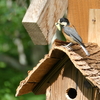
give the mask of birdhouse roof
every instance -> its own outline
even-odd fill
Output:
[[[28,71],[28,76],[22,81],[20,83],[16,91],[16,96],[22,95],[33,91],[34,87],[35,89],[38,83],[39,84],[48,73],[51,72],[52,69],[54,69],[53,73],[52,74],[56,72],[56,68],[54,67],[58,64],[56,63],[59,63],[66,55],[68,59],[71,60],[71,61],[74,65],[82,74],[93,86],[100,88],[100,48],[97,44],[91,43],[85,44],[87,50],[89,51],[90,55],[91,56],[86,56],[86,55],[80,46],[76,44],[72,46],[72,50],[70,50],[62,45],[68,44],[69,43],[58,40],[55,40],[55,41],[52,46],[51,50],[49,52],[44,58],[40,60],[36,67],[35,67],[30,71]],[[45,90],[43,90],[42,93],[45,93]],[[67,65],[67,60],[66,63]]]

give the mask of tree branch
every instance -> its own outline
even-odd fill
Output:
[[[10,66],[20,71],[25,71],[28,67],[19,63],[19,62],[12,57],[9,56],[4,54],[0,54],[0,61],[4,62],[10,65],[12,65]]]

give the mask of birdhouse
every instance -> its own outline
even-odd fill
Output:
[[[42,45],[51,43],[52,38],[55,33],[56,29],[54,24],[56,23],[59,18],[63,17],[63,16],[66,11],[66,10],[68,6],[68,11],[67,16],[70,21],[75,27],[78,33],[82,38],[85,43],[86,48],[90,54],[90,56],[86,56],[82,49],[79,45],[75,44],[72,46],[72,50],[70,50],[62,45],[68,45],[68,42],[57,40],[53,43],[52,47],[49,52],[44,58],[40,60],[36,67],[35,67],[30,71],[28,71],[28,76],[22,81],[20,83],[18,87],[16,92],[16,96],[18,96],[32,92],[37,95],[46,93],[46,100],[100,100],[100,46],[100,34],[100,30],[99,26],[100,22],[100,4],[99,0],[33,0],[33,1],[30,5],[24,17],[22,22],[29,34],[34,43],[34,44],[38,44]],[[86,43],[88,42],[93,42],[91,43]]]
[[[68,48],[61,46],[67,44],[67,42],[59,41],[60,40],[55,40],[54,44],[53,44],[51,49],[47,55],[42,59],[40,61],[37,65],[37,66],[32,69],[32,70],[28,72],[28,76],[22,81],[21,80],[20,84],[17,89],[16,96],[19,96],[27,93],[32,92],[38,95],[39,94],[45,94],[46,92],[46,100],[100,100],[100,58],[100,48],[97,44],[91,43],[85,44],[87,50],[89,51],[90,55],[91,56],[86,56],[86,55],[79,45],[74,45],[72,46],[73,50],[74,51],[67,49]]]

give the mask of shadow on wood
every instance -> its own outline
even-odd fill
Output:
[[[79,45],[74,45],[72,46],[73,50],[69,50],[61,45],[67,44],[69,43],[57,40],[56,40],[53,45],[52,48],[46,56],[38,63],[36,67],[32,68],[34,69],[30,71],[24,81],[22,81],[17,89],[16,96],[22,95],[33,91],[36,94],[42,94],[46,93],[47,95],[47,100],[54,100],[51,98],[62,98],[59,100],[66,100],[66,96],[68,98],[73,98],[76,100],[79,98],[79,99],[84,98],[84,100],[91,100],[94,98],[96,99],[94,100],[98,100],[100,99],[100,95],[98,95],[100,87],[100,67],[99,69],[100,63],[100,48],[97,44],[91,43],[85,44],[87,50],[89,51],[90,55],[91,56],[86,56],[84,52]],[[74,92],[76,95],[74,94],[74,96],[70,94],[69,90],[74,90]],[[72,91],[71,93],[73,93]]]

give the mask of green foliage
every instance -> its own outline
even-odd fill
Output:
[[[20,73],[17,71],[8,67],[6,68],[0,68],[0,80],[1,78],[0,83],[0,100],[12,100],[7,98],[12,98],[13,95],[13,98],[16,90],[17,84],[18,86],[18,81],[19,81],[24,77],[22,73],[21,75],[21,71]],[[17,75],[15,74],[18,73]]]
[[[32,45],[32,42],[29,36],[25,30],[22,24],[22,19],[26,11],[26,9],[24,7],[20,6],[15,2],[11,1],[12,2],[11,6],[8,1],[10,0],[1,0],[0,3],[0,9],[3,9],[1,10],[0,11],[0,51],[5,53],[8,52],[6,53],[10,52],[8,53],[16,56],[17,54],[18,56],[17,49],[17,48],[15,44],[14,43],[15,38],[19,37],[19,39],[20,37],[22,41],[25,48],[28,46]],[[27,40],[29,41],[26,41]]]
[[[15,69],[12,69],[8,67],[6,68],[1,68],[0,71],[0,80],[1,78],[0,83],[0,100],[45,100],[45,96],[43,95],[37,95],[39,96],[32,94],[34,93],[27,94],[22,96],[16,97],[15,98],[16,89],[19,84],[19,82],[23,79],[24,79],[25,76],[26,75],[21,72],[16,71]]]
[[[34,64],[32,63],[36,61],[33,61],[31,55],[32,57],[33,53],[34,46],[28,34],[24,28],[22,24],[22,20],[26,11],[26,7],[28,6],[29,0],[0,0],[0,54],[4,54],[8,56],[13,58],[14,60],[19,61],[19,55],[17,47],[15,44],[15,39],[18,38],[22,41],[22,44],[24,48],[24,52],[26,56],[27,62],[27,66],[29,66],[31,65],[32,67],[27,68],[31,70]],[[6,58],[2,58],[5,59],[5,60],[0,59],[0,100],[45,100],[45,96],[43,95],[37,96],[32,93],[18,97],[15,97],[16,89],[19,84],[19,82],[25,78],[27,73],[26,72],[26,71],[24,72],[16,70],[13,66],[10,66],[7,62],[7,61],[5,62]],[[44,47],[44,50],[46,50],[48,49]],[[23,2],[21,3],[17,2],[19,1]],[[22,65],[23,69],[25,68]],[[24,6],[22,5],[25,4]],[[37,56],[39,56],[38,54]]]

